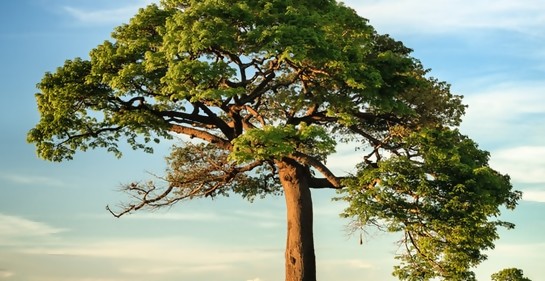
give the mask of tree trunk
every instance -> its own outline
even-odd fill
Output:
[[[282,184],[286,201],[287,215],[287,239],[285,255],[285,281],[316,281],[316,268],[313,235],[313,224],[312,201],[308,181],[308,172],[306,168],[294,161],[286,160],[277,162],[280,180]]]

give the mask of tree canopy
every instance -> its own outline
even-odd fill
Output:
[[[181,141],[167,158],[168,168],[161,184],[156,182],[127,184],[125,190],[138,200],[128,203],[116,216],[141,209],[168,206],[181,200],[237,193],[249,199],[270,194],[285,194],[289,210],[292,185],[302,192],[297,202],[306,201],[300,208],[311,208],[309,188],[331,188],[339,190],[339,199],[348,201],[343,217],[351,218],[358,227],[378,226],[382,230],[401,233],[404,250],[396,256],[400,261],[393,274],[404,280],[427,280],[438,277],[448,280],[474,280],[471,268],[486,258],[482,251],[493,248],[498,226],[513,228],[512,223],[497,221],[501,207],[514,208],[521,193],[512,190],[509,178],[488,167],[489,154],[457,129],[465,110],[461,96],[451,94],[449,85],[432,77],[419,61],[411,56],[412,50],[387,35],[380,34],[353,10],[333,0],[274,1],[252,0],[164,0],[140,10],[129,22],[114,29],[112,39],[91,50],[89,59],[75,58],[45,76],[38,85],[37,103],[41,118],[28,135],[28,141],[35,144],[40,157],[53,161],[70,160],[79,149],[103,148],[121,157],[120,142],[126,141],[132,148],[152,152],[154,144],[181,134],[193,140]],[[353,174],[335,175],[328,166],[327,159],[339,145],[353,145],[361,155],[361,161]]]
[[[491,280],[494,281],[531,281],[531,280],[525,277],[522,270],[517,268],[507,268],[491,275]]]

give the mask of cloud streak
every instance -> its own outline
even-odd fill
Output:
[[[154,273],[161,271],[166,272],[173,270],[172,266],[179,266],[197,268],[200,266],[212,265],[225,267],[230,266],[234,266],[242,262],[250,262],[279,257],[283,256],[280,249],[273,251],[269,250],[249,249],[238,246],[234,248],[220,245],[214,245],[208,241],[204,242],[195,239],[179,237],[174,238],[163,238],[137,239],[131,238],[120,240],[108,240],[86,243],[71,244],[49,247],[29,247],[24,250],[25,254],[40,255],[75,256],[82,257],[120,259],[129,259],[135,261],[159,262],[163,265],[163,269],[157,269]]]
[[[364,1],[348,0],[346,4],[356,9],[362,16],[370,19],[372,24],[390,31],[401,31],[408,33],[433,34],[447,32],[463,32],[468,29],[507,30],[526,33],[544,32],[541,26],[545,25],[545,6],[541,1],[523,0],[518,1],[504,0],[484,0],[480,1],[462,0],[386,0]]]
[[[526,201],[533,202],[545,203],[545,191],[543,190],[524,190],[522,199]]]
[[[521,146],[492,152],[491,165],[492,167],[502,172],[509,174],[514,182],[519,183],[528,183],[532,184],[539,183],[545,183],[545,146]]]
[[[497,83],[492,87],[483,90],[477,93],[465,93],[464,102],[469,106],[461,127],[463,132],[482,143],[494,144],[503,147],[514,144],[530,146],[542,144],[545,139],[545,131],[537,129],[545,124],[545,96],[543,95],[544,83],[536,82],[523,82]]]
[[[149,220],[180,221],[213,221],[220,220],[221,216],[216,213],[207,213],[203,212],[195,213],[177,213],[170,212],[166,213],[142,213],[132,214],[126,218],[130,219]]]
[[[3,269],[0,269],[0,279],[8,279],[13,276],[15,275],[15,273],[11,271]]]
[[[321,262],[324,265],[328,266],[341,267],[357,269],[369,269],[374,267],[374,265],[373,264],[366,261],[361,260],[357,259],[340,259],[336,260],[328,260]]]
[[[146,280],[146,276],[154,278],[177,276],[223,275],[236,273],[241,266],[258,267],[264,264],[274,264],[274,262],[282,259],[283,255],[282,249],[254,249],[249,246],[216,244],[210,241],[184,237],[156,237],[142,239],[134,238],[112,239],[104,239],[100,241],[69,243],[48,246],[26,247],[17,251],[31,258],[50,258],[54,255],[56,260],[77,259],[105,262],[115,267],[120,277],[136,277],[132,280]]]
[[[146,6],[152,3],[159,2],[154,0],[141,0],[136,2],[125,6],[107,9],[96,10],[92,10],[76,7],[70,6],[66,6],[62,7],[63,12],[67,14],[74,19],[79,22],[85,24],[94,25],[98,25],[115,23],[126,22],[134,15],[135,15],[138,9]]]
[[[31,185],[50,186],[61,187],[67,185],[60,180],[53,178],[43,176],[27,175],[16,174],[8,173],[4,173],[0,175],[0,179],[3,179],[15,184],[24,185]]]
[[[17,216],[7,215],[0,213],[0,244],[4,239],[13,238],[36,237],[51,236],[65,231],[65,229],[62,229],[47,225],[47,224],[27,219]]]
[[[498,83],[490,82],[495,85],[488,89],[483,90],[478,93],[470,93],[464,100],[469,104],[468,115],[478,115],[474,118],[488,118],[501,121],[508,120],[512,120],[523,114],[533,114],[545,112],[545,96],[543,95],[544,83],[534,83],[522,81],[517,83]]]

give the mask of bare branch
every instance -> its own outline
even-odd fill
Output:
[[[141,202],[135,205],[133,204],[130,205],[121,212],[120,213],[116,213],[111,210],[109,206],[106,206],[106,208],[114,217],[118,218],[125,214],[129,213],[133,211],[136,211],[146,206],[154,204],[154,203],[162,200],[168,196],[172,191],[174,187],[170,186],[163,192],[158,195],[148,199],[148,196],[153,194],[156,189],[155,185],[149,184],[150,188],[146,189],[138,187],[138,184],[132,184],[127,188],[127,192],[132,190],[136,192],[141,195]],[[165,203],[166,206],[171,203]]]
[[[341,186],[335,186],[331,181],[326,178],[319,178],[311,177],[309,180],[309,187],[315,189],[340,189],[343,187]],[[347,178],[345,177],[338,177],[336,178],[340,181],[339,182]]]

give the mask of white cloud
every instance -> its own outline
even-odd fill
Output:
[[[521,146],[519,147],[510,148],[492,152],[491,163],[492,167],[504,173],[509,174],[514,182],[521,183],[545,183],[545,146]]]
[[[383,0],[367,1],[347,0],[345,4],[357,10],[360,15],[370,19],[372,24],[390,32],[402,29],[404,32],[417,33],[461,32],[468,29],[498,29],[511,30],[528,33],[543,32],[542,27],[545,23],[545,5],[544,1],[524,0],[515,1],[509,0],[483,0],[479,1],[465,0]]]
[[[365,261],[352,259],[350,260],[346,260],[346,264],[350,267],[362,269],[366,269],[373,268],[373,264]]]
[[[211,264],[197,265],[185,266],[177,264],[178,265],[160,265],[148,264],[145,266],[125,266],[120,268],[120,272],[127,274],[136,275],[151,275],[155,276],[160,275],[171,275],[193,273],[209,273],[213,271],[225,271],[233,268],[229,265],[223,264]]]
[[[332,266],[338,268],[340,267],[358,269],[369,269],[374,267],[373,264],[363,260],[355,259],[339,259],[337,260],[326,260],[322,262],[318,262],[321,264],[325,266]]]
[[[343,143],[337,145],[336,149],[336,153],[332,155],[327,158],[327,162],[328,166],[333,173],[339,176],[342,176],[351,173],[355,173],[355,168],[358,163],[362,162],[365,152],[361,150],[356,150],[355,147],[361,146],[361,143],[352,142],[347,144]]]
[[[545,243],[520,244],[506,244],[498,243],[493,251],[495,255],[500,256],[506,256],[512,259],[521,257],[526,258],[530,258],[534,257],[536,258],[540,258],[545,250]]]
[[[461,127],[463,132],[474,138],[479,142],[491,142],[505,146],[514,143],[521,145],[530,145],[543,143],[545,140],[545,131],[540,129],[545,125],[545,83],[532,83],[523,81],[516,83],[497,83],[491,88],[482,90],[477,93],[465,93],[464,103],[469,106]]]
[[[181,221],[199,222],[210,221],[224,221],[241,220],[250,221],[259,227],[269,229],[284,227],[284,214],[270,211],[252,211],[252,212],[240,210],[236,210],[231,213],[233,214],[228,213],[198,212],[172,213],[174,212],[162,213],[137,213],[126,216],[127,219],[150,220]],[[282,210],[280,211],[284,212],[286,211]]]
[[[154,238],[137,239],[131,238],[115,239],[93,242],[78,241],[70,244],[36,247],[21,249],[19,252],[28,256],[37,256],[48,257],[55,256],[59,260],[76,257],[85,260],[94,260],[108,263],[115,266],[120,276],[128,277],[133,276],[139,280],[145,280],[147,275],[150,279],[165,278],[176,276],[196,276],[213,274],[218,275],[232,274],[238,271],[242,265],[250,267],[258,267],[264,264],[272,264],[283,259],[283,252],[280,248],[276,250],[264,249],[251,249],[252,246],[230,245],[218,243],[208,240],[200,240],[195,238],[179,237],[152,237]]]
[[[172,238],[160,238],[111,240],[85,243],[69,244],[51,247],[34,247],[25,249],[24,253],[28,254],[43,255],[54,255],[122,259],[130,259],[136,261],[149,261],[160,262],[164,267],[156,270],[161,271],[166,271],[173,270],[173,266],[184,266],[184,270],[191,268],[198,270],[200,267],[212,265],[220,267],[234,265],[244,262],[249,262],[271,258],[282,257],[281,250],[275,251],[271,251],[256,249],[250,249],[238,247],[228,247],[224,245],[215,245],[209,241],[201,241],[196,239],[180,237]]]
[[[52,186],[59,187],[67,185],[60,180],[48,177],[43,176],[29,175],[25,175],[9,173],[0,173],[0,178],[11,182],[15,184],[28,185]]]
[[[125,217],[128,219],[142,219],[161,220],[184,221],[210,221],[222,219],[219,215],[215,213],[206,213],[202,212],[196,213],[177,213],[169,212],[167,213],[140,213],[132,214]]]
[[[535,202],[545,203],[545,191],[543,190],[523,190],[523,194],[522,199],[526,201]]]
[[[136,1],[126,6],[119,7],[108,9],[94,10],[90,10],[76,7],[68,6],[63,7],[64,12],[68,13],[68,14],[79,22],[86,24],[103,24],[114,23],[127,22],[131,17],[135,15],[139,8],[145,7],[147,5],[158,2],[154,0],[139,0],[141,1]]]
[[[493,88],[483,90],[478,93],[472,93],[467,95],[464,100],[469,106],[467,114],[475,119],[479,119],[486,118],[495,121],[499,119],[499,121],[514,119],[523,114],[541,113],[545,113],[545,84],[541,83],[531,83],[523,81],[515,84],[503,83],[495,84]]]
[[[250,279],[246,281],[263,281],[263,280],[259,278],[254,278],[256,279]]]
[[[13,276],[15,275],[15,273],[7,270],[1,269],[0,270],[0,279],[8,279]]]
[[[257,220],[276,220],[283,219],[283,214],[280,214],[276,211],[270,211],[260,210],[256,211],[240,210],[236,210],[232,213],[237,217],[243,217],[252,219]]]
[[[498,271],[503,268],[513,267],[522,268],[526,276],[532,280],[542,280],[543,274],[543,254],[545,251],[545,243],[541,242],[531,243],[515,243],[511,242],[507,243],[502,242],[503,238],[496,242],[496,245],[494,249],[485,252],[490,257],[476,269],[477,276],[477,280],[490,280],[489,276],[493,273]],[[516,240],[523,241],[528,238],[527,233],[522,233]],[[537,236],[531,236],[534,237],[539,237],[539,233]]]
[[[56,276],[54,277],[40,277],[37,279],[35,278],[31,280],[34,281],[127,281],[131,279],[128,279],[108,278],[76,278],[72,277],[66,278]]]
[[[30,220],[20,217],[16,216],[6,215],[0,213],[0,243],[5,239],[19,238],[30,237],[49,236],[65,231],[64,229],[56,228],[43,223]]]

